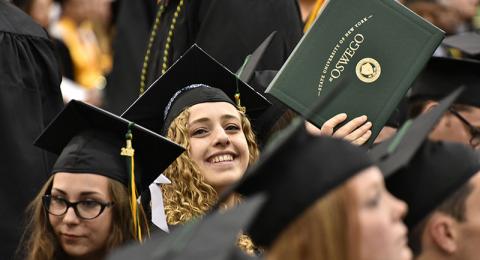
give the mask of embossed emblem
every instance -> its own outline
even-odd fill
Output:
[[[377,80],[379,77],[381,73],[381,67],[380,65],[375,59],[371,58],[364,58],[359,61],[356,66],[356,74],[359,79],[363,82],[367,83],[371,83]]]

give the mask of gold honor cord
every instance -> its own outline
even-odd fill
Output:
[[[149,62],[151,54],[151,50],[155,41],[156,36],[158,32],[160,25],[161,18],[165,10],[166,5],[167,5],[166,1],[159,0],[156,2],[160,5],[158,9],[154,23],[152,29],[148,42],[141,73],[140,90],[140,96],[144,93],[145,89]],[[168,58],[172,41],[173,39],[176,23],[181,11],[184,4],[184,0],[180,0],[173,15],[167,36],[164,48],[164,52],[162,57],[162,61],[161,76],[165,73],[168,68]]]
[[[315,20],[317,16],[325,1],[326,0],[317,0],[305,24],[303,31],[305,33],[311,26]]]
[[[142,227],[140,218],[139,209],[137,203],[138,192],[135,181],[134,148],[133,150],[132,141],[133,137],[131,129],[132,129],[135,123],[129,123],[128,130],[125,136],[126,142],[126,147],[121,147],[121,155],[126,157],[127,167],[127,171],[129,171],[129,183],[128,187],[130,195],[130,207],[133,225],[132,228],[133,228],[132,232],[135,240],[143,242]],[[147,227],[147,232],[149,233],[148,229],[148,225],[144,225]]]

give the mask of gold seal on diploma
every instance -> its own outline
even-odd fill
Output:
[[[359,61],[356,66],[356,74],[359,79],[363,82],[367,83],[371,83],[377,80],[379,77],[381,73],[381,67],[380,65],[375,59],[371,58],[364,58]]]

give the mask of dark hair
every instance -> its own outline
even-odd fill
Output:
[[[446,214],[458,221],[461,222],[465,221],[465,211],[466,207],[465,204],[466,200],[471,193],[473,189],[472,185],[468,182],[463,185],[448,198],[438,207],[435,210]],[[409,246],[412,250],[414,256],[420,255],[422,251],[422,243],[421,239],[430,216],[429,216],[424,219],[418,224],[409,232]]]

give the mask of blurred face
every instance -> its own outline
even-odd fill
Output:
[[[473,18],[476,14],[477,8],[479,1],[477,0],[442,0],[443,4],[450,8],[451,8],[455,10],[465,19],[469,19]]]
[[[48,28],[49,24],[49,19],[50,9],[52,4],[52,0],[34,0],[31,7],[30,14],[35,21],[45,28]]]
[[[472,146],[476,149],[480,148],[477,144],[480,143],[480,140],[474,140],[471,144],[472,134],[469,129],[469,127],[456,116],[451,113],[446,113],[431,133],[430,138],[434,140],[449,141],[462,143],[467,145]],[[469,106],[467,110],[458,110],[457,112],[464,118],[474,127],[479,128],[480,126],[480,108]]]
[[[473,187],[472,191],[465,201],[465,221],[457,222],[458,228],[459,239],[457,244],[458,248],[457,251],[459,255],[458,259],[470,260],[477,259],[480,254],[480,247],[479,249],[480,241],[480,175],[477,171],[477,174],[472,177],[470,181],[471,186]]]
[[[110,207],[105,208],[103,212],[96,218],[89,220],[80,219],[75,213],[71,206],[63,216],[55,216],[49,213],[49,221],[62,248],[69,256],[88,259],[94,259],[105,255],[106,244],[112,227],[112,213]],[[94,201],[107,203],[112,201],[109,193],[108,178],[106,177],[94,174],[88,174],[56,173],[54,179],[51,194],[53,200],[59,201],[63,199],[73,202],[82,201]],[[51,202],[51,207],[54,202]]]
[[[189,153],[190,157],[196,164],[207,182],[220,192],[241,178],[249,164],[249,151],[247,141],[242,128],[240,113],[233,105],[225,102],[210,102],[206,103],[197,104],[189,108],[190,115],[188,122],[188,134],[190,141],[190,148]]]
[[[360,236],[360,255],[362,260],[407,260],[412,258],[412,254],[407,245],[407,229],[402,220],[407,211],[407,207],[405,203],[395,198],[385,189],[383,177],[380,171],[377,167],[370,167],[361,172],[347,182],[348,187],[352,190],[358,206],[358,224]]]

